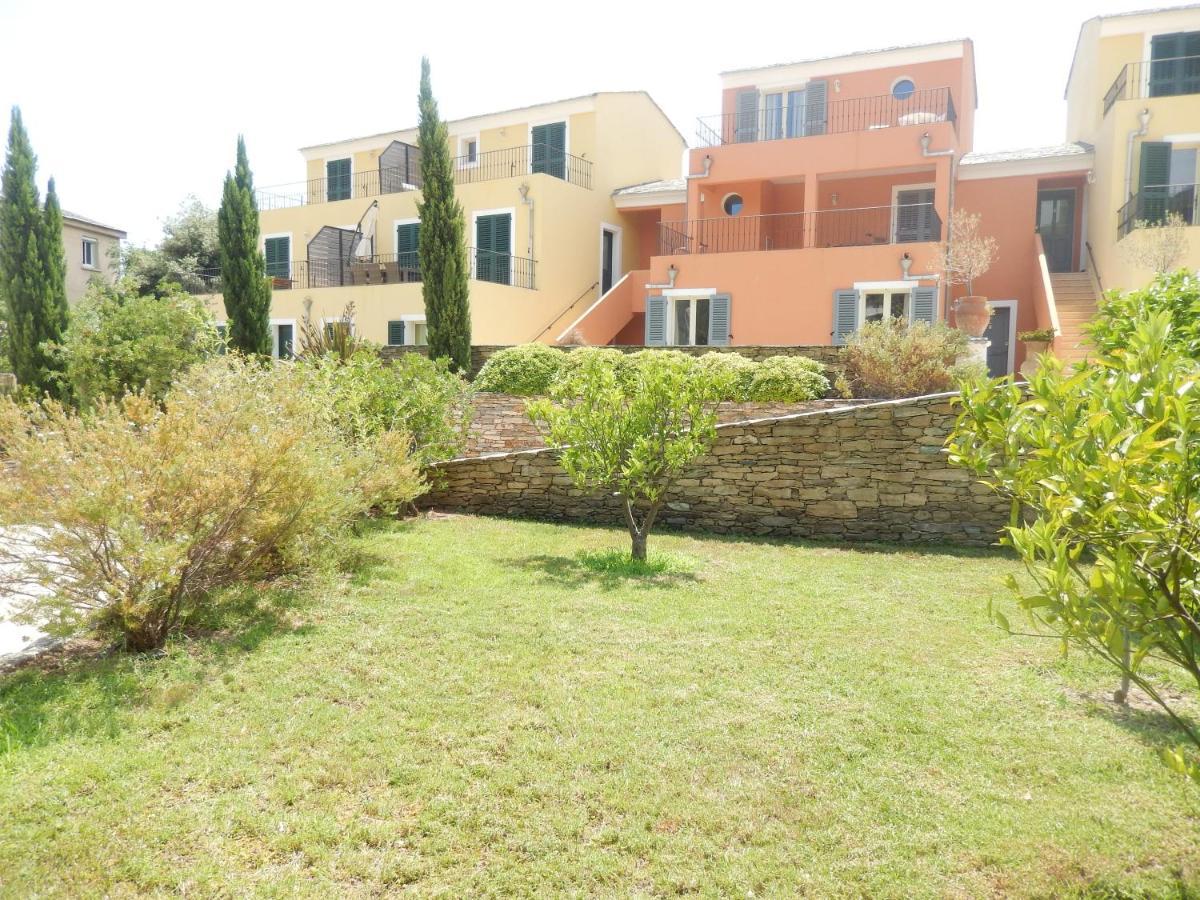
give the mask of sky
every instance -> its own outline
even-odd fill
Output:
[[[600,4],[562,2],[476,3],[469,0],[366,4],[265,0],[118,0],[100,5],[69,0],[0,0],[0,112],[19,105],[38,158],[40,187],[53,174],[63,208],[125,229],[134,243],[152,245],[161,238],[161,224],[190,193],[215,207],[225,171],[233,165],[237,134],[244,134],[257,186],[296,182],[306,177],[298,147],[414,126],[421,55],[430,56],[434,89],[443,117],[452,119],[607,90],[647,90],[691,143],[696,117],[720,112],[720,71],[890,46],[971,37],[975,42],[979,99],[975,149],[982,151],[1060,143],[1066,126],[1063,93],[1080,23],[1095,15],[1141,8],[1137,0],[1010,0],[994,3],[933,0],[700,4],[613,0]]]

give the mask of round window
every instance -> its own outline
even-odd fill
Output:
[[[743,199],[739,194],[733,193],[725,197],[723,204],[723,208],[726,214],[730,216],[735,216],[739,215],[743,208]]]
[[[893,97],[898,100],[907,100],[914,94],[915,90],[914,82],[910,79],[905,78],[899,80],[893,85],[892,92]]]

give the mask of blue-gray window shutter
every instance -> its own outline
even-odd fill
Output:
[[[710,297],[709,310],[709,345],[722,346],[730,344],[730,294],[717,294]]]
[[[388,346],[395,346],[403,345],[405,342],[405,322],[402,320],[393,320],[388,322]]]
[[[833,302],[833,324],[832,343],[836,346],[845,345],[848,337],[858,329],[858,313],[859,291],[851,289],[844,289],[834,291]]]
[[[827,81],[810,81],[806,87],[806,112],[804,134],[810,135],[826,134],[827,126]]]
[[[937,309],[937,299],[938,287],[918,286],[913,288],[911,299],[911,322],[923,321],[932,325],[936,319]]]
[[[736,103],[736,119],[735,142],[752,142],[757,140],[758,134],[758,117],[759,95],[757,89],[742,90],[737,94]]]
[[[647,296],[646,300],[645,323],[645,346],[664,346],[667,341],[667,316],[668,302],[666,298],[661,296]]]

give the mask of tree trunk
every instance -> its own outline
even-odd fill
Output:
[[[646,559],[647,551],[646,547],[647,543],[647,535],[643,532],[635,531],[631,531],[632,547],[631,553],[634,560],[644,562]]]
[[[1127,705],[1129,692],[1131,683],[1128,671],[1131,664],[1131,654],[1128,631],[1123,631],[1123,659],[1124,667],[1122,671],[1122,677],[1119,689],[1114,693],[1113,698],[1116,703],[1123,705]]]

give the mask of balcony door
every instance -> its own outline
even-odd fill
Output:
[[[1151,59],[1148,89],[1149,97],[1186,95],[1200,93],[1200,31],[1157,35],[1151,39]]]
[[[934,188],[931,184],[894,189],[893,216],[893,243],[926,242],[940,239],[940,235],[935,235],[934,220]]]
[[[1075,189],[1039,189],[1037,199],[1037,215],[1036,228],[1042,239],[1049,272],[1072,272],[1075,241],[1075,213],[1076,193]]]
[[[475,218],[475,276],[477,280],[501,284],[511,284],[511,254],[512,214],[508,212],[477,214]]]

